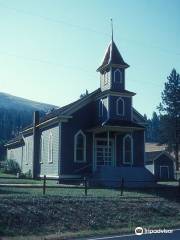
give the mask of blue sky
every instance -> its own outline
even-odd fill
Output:
[[[90,92],[99,87],[99,76],[96,70],[100,63],[111,38],[110,25],[110,18],[113,18],[114,24],[114,39],[124,59],[130,66],[126,72],[126,88],[137,93],[134,99],[134,105],[140,113],[150,116],[161,100],[161,92],[167,77],[171,71],[173,67],[180,73],[180,0],[174,0],[169,1],[159,0],[110,0],[45,0],[0,0],[0,27],[1,31],[0,36],[0,91],[30,99],[62,106],[76,100],[86,89]]]

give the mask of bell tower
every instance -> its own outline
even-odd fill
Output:
[[[100,66],[97,70],[100,74],[100,83],[101,91],[109,90],[116,91],[121,91],[125,90],[125,69],[129,67],[129,66],[123,59],[113,39],[113,29],[112,18],[111,20],[112,34],[111,41],[106,51],[102,62]]]

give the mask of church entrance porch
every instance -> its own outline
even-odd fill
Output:
[[[115,154],[114,149],[114,139],[109,139],[109,141],[105,138],[96,138],[95,141],[95,166],[93,167],[97,168],[99,166],[114,166],[114,158]]]

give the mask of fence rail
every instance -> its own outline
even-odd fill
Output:
[[[42,183],[0,183],[0,188],[27,188],[42,189],[43,196],[44,195],[45,195],[47,191],[47,189],[80,189],[84,190],[84,195],[87,196],[88,194],[88,190],[93,189],[115,189],[119,191],[121,196],[125,195],[124,194],[124,191],[128,189],[125,184],[132,182],[133,183],[140,183],[138,182],[148,183],[148,181],[127,181],[123,178],[122,177],[119,181],[115,180],[109,180],[113,183],[118,183],[117,186],[100,186],[93,184],[97,179],[92,180],[91,178],[90,181],[87,177],[81,178],[60,178],[46,177],[46,175],[44,175],[44,176],[40,178],[35,179],[40,181]],[[179,184],[176,185],[178,186],[162,186],[164,185],[149,186],[149,189],[169,189],[176,188],[177,190],[178,195],[180,198],[180,179],[177,181],[173,181]],[[24,178],[10,177],[0,176],[0,179],[12,180],[16,179],[17,181],[24,180],[34,180],[31,178]],[[55,181],[59,183],[60,184],[54,185],[48,185],[48,181]]]

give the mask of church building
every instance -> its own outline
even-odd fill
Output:
[[[34,112],[34,117],[33,124],[23,129],[19,136],[11,140],[6,144],[7,150],[7,158],[17,161],[23,173],[31,172],[33,178],[45,175],[48,177],[61,178],[76,178],[86,176],[100,184],[113,185],[113,182],[119,181],[123,177],[126,185],[130,185],[140,183],[145,184],[154,180],[153,175],[144,167],[145,153],[145,127],[146,123],[143,117],[138,111],[133,108],[133,98],[136,94],[126,89],[126,77],[125,73],[129,66],[123,59],[112,37],[101,64],[97,70],[100,76],[100,87],[96,90],[84,97],[74,102],[55,110],[44,117],[40,119],[38,112]]]

